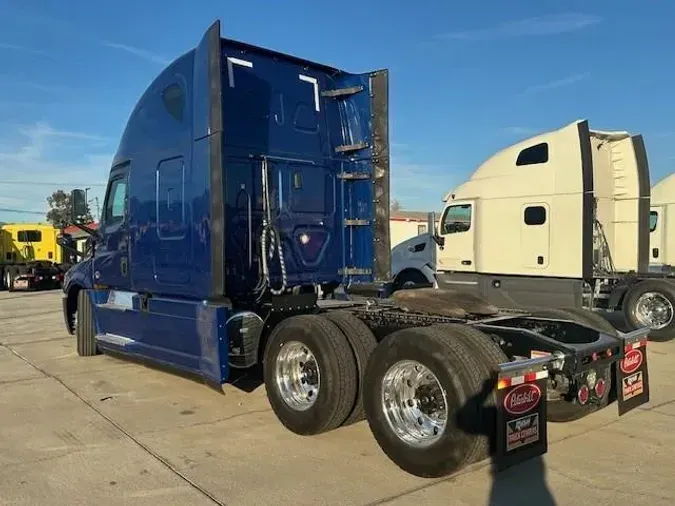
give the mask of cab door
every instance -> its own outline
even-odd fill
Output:
[[[98,245],[94,259],[94,283],[122,291],[130,289],[129,260],[128,207],[128,186],[129,164],[125,163],[114,168],[111,172],[104,202],[104,206],[100,228],[102,238]]]
[[[444,243],[437,253],[437,264],[438,270],[443,271],[476,272],[474,243],[475,239],[475,201],[452,201],[444,210],[441,217],[439,229],[439,235],[444,238]]]
[[[649,264],[663,264],[666,257],[664,237],[665,214],[665,206],[652,206],[650,212],[649,228],[650,232],[650,247]]]

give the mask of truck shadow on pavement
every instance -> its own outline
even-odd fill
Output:
[[[497,418],[497,411],[492,393],[496,391],[496,376],[484,382],[482,390],[476,395],[469,399],[456,415],[455,423],[459,429],[469,434],[478,435],[488,438],[491,458],[490,462],[492,479],[490,495],[487,504],[491,506],[522,506],[526,504],[537,504],[537,506],[553,506],[557,504],[546,480],[546,467],[542,457],[535,457],[503,471],[498,471],[495,459],[497,444],[496,436]],[[263,385],[261,367],[246,372],[233,370],[229,384],[246,392],[251,392]],[[481,422],[476,424],[477,412]]]
[[[546,470],[543,456],[535,457],[500,472],[498,471],[496,459],[497,441],[496,429],[497,425],[497,410],[492,393],[496,391],[496,376],[484,382],[481,392],[469,399],[457,413],[455,421],[459,429],[469,434],[485,436],[489,440],[492,481],[490,494],[487,505],[492,506],[521,506],[527,504],[536,504],[540,506],[555,506],[556,502],[548,486],[546,479]],[[479,418],[480,422],[476,424],[476,413],[480,413]]]

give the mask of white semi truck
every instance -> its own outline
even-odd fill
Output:
[[[477,294],[501,308],[540,307],[542,315],[552,315],[559,307],[615,310],[622,310],[630,328],[650,327],[652,340],[675,338],[675,283],[662,274],[649,272],[649,233],[650,187],[647,157],[642,136],[622,131],[608,132],[590,129],[587,120],[578,120],[562,127],[524,140],[497,152],[478,167],[468,180],[446,195],[444,208],[436,231],[409,239],[392,249],[392,262],[396,289],[426,286]]]
[[[651,271],[671,273],[675,272],[675,172],[659,181],[651,189],[650,228],[650,267]]]

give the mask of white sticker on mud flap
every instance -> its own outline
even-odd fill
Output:
[[[642,370],[632,375],[623,378],[622,383],[622,387],[623,399],[624,401],[639,395],[644,392],[644,388],[643,375]]]
[[[514,420],[508,421],[506,431],[506,451],[509,452],[526,445],[539,441],[539,413],[535,413]]]

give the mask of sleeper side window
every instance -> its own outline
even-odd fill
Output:
[[[516,165],[519,166],[547,163],[549,159],[549,152],[548,143],[541,143],[522,150],[519,154],[516,161]]]
[[[449,234],[465,232],[469,230],[471,226],[472,206],[471,204],[458,204],[446,208],[441,223],[441,234],[445,235]]]
[[[650,211],[650,220],[649,222],[650,232],[654,232],[657,226],[658,220],[658,212],[656,211]]]
[[[181,87],[177,84],[171,84],[164,89],[162,93],[162,100],[165,108],[168,113],[179,122],[183,121],[185,101],[185,96]]]

